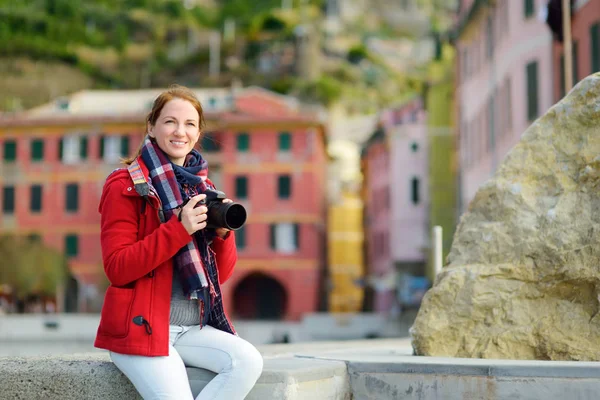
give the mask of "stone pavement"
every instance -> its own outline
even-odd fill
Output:
[[[247,399],[325,400],[378,399],[461,400],[465,399],[490,400],[496,399],[529,400],[596,399],[600,390],[600,363],[590,362],[519,361],[503,360],[461,359],[413,356],[409,339],[385,339],[341,342],[330,342],[261,346],[260,350],[265,358],[264,372]],[[132,399],[139,398],[132,386],[110,361],[105,352],[54,357],[22,358],[0,358],[0,399]],[[214,375],[204,370],[189,368],[188,373],[193,391],[197,393]]]

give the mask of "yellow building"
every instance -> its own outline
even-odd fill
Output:
[[[364,275],[364,265],[363,248],[364,244],[363,223],[363,204],[358,193],[353,193],[346,191],[341,193],[340,200],[329,206],[328,217],[328,259],[330,288],[328,302],[330,312],[361,312],[363,303],[364,289],[362,283]]]

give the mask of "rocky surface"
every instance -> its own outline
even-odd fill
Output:
[[[411,331],[415,353],[421,355],[490,358],[558,360],[600,360],[600,321],[599,306],[600,284],[600,72],[583,80],[568,95],[534,123],[522,136],[520,141],[509,153],[495,175],[480,188],[466,212],[461,218],[448,259],[448,264],[438,276],[433,288],[427,293]]]

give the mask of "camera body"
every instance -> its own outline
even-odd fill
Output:
[[[225,228],[231,230],[238,230],[243,226],[247,218],[247,213],[245,209],[241,204],[233,202],[223,203],[223,200],[227,198],[224,192],[216,190],[206,189],[203,193],[207,197],[198,203],[207,207],[207,228]]]

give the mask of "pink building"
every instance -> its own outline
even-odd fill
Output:
[[[406,286],[411,277],[424,276],[425,270],[426,250],[428,246],[427,230],[428,224],[427,171],[427,133],[422,102],[419,98],[399,108],[385,111],[381,117],[379,127],[364,145],[362,155],[362,163],[364,183],[363,192],[365,203],[365,231],[367,242],[366,260],[369,291],[373,310],[379,312],[397,311],[398,306],[412,305],[411,292]]]
[[[456,99],[460,158],[460,212],[464,211],[480,186],[493,174],[508,152],[518,141],[521,135],[535,119],[544,114],[553,103],[552,36],[548,27],[537,16],[541,8],[546,5],[546,0],[505,1],[487,2],[476,0],[461,0],[457,30],[457,50],[458,54]]]

